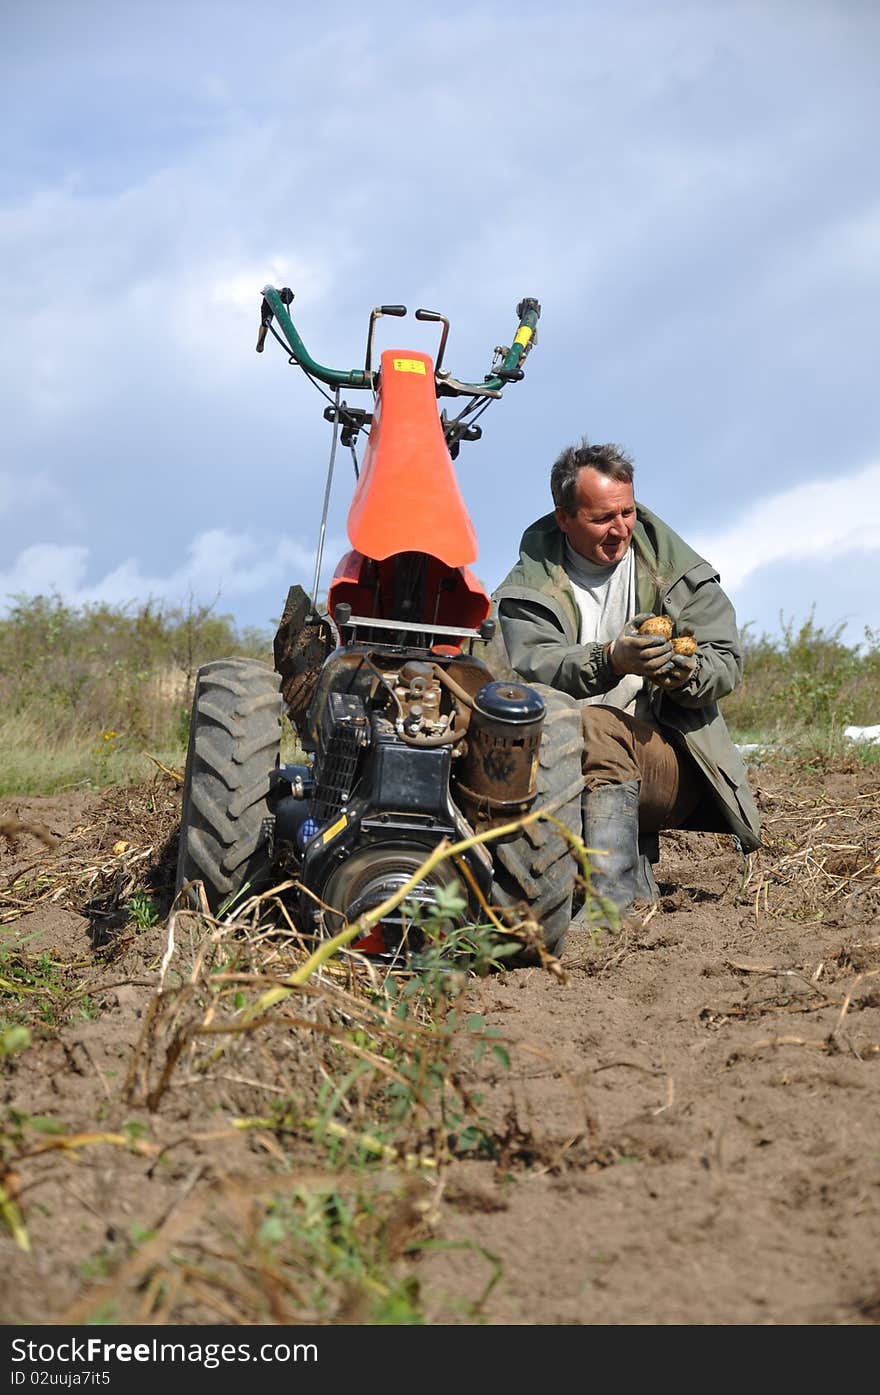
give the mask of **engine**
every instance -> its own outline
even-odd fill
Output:
[[[464,841],[476,833],[499,828],[527,812],[533,804],[545,705],[537,692],[519,683],[493,681],[489,668],[473,656],[357,645],[335,649],[320,670],[300,732],[310,763],[280,768],[275,825],[275,856],[299,883],[300,922],[307,933],[330,934],[382,903],[405,885],[441,840]],[[365,952],[394,955],[406,937],[412,944],[411,903],[431,904],[439,886],[456,886],[464,904],[473,910],[492,898],[493,862],[487,847],[475,843],[453,860],[443,860],[358,948]]]

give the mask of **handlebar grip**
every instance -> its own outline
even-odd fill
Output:
[[[502,376],[509,376],[512,370],[517,368],[537,339],[537,324],[541,311],[540,303],[535,298],[524,298],[516,308],[520,323],[509,354],[501,371]]]
[[[398,317],[404,317],[407,313],[407,307],[400,305],[384,305],[377,308],[380,314]]]
[[[516,312],[519,320],[522,321],[528,312],[533,312],[536,320],[540,318],[541,308],[539,301],[534,298],[525,298],[516,306]]]
[[[316,362],[308,352],[290,316],[288,308],[294,299],[294,292],[286,286],[279,290],[267,284],[263,289],[263,312],[261,318],[263,324],[268,324],[274,315],[290,355],[291,361],[295,362],[308,373],[330,386],[350,386],[360,388],[369,388],[373,386],[373,376],[362,370],[338,370],[329,368]]]
[[[541,311],[540,303],[534,298],[523,298],[517,306],[519,325],[509,349],[496,351],[504,356],[502,362],[487,375],[485,381],[489,386],[498,387],[510,382],[519,381],[524,377],[522,365],[525,358],[537,341],[537,324]]]
[[[273,312],[272,307],[264,294],[261,307],[261,321],[257,336],[256,353],[262,353],[267,335],[273,316]]]
[[[443,327],[434,367],[435,375],[439,373],[445,350],[449,332],[449,319],[439,312],[434,312],[424,308],[420,308],[415,311],[415,318],[420,321],[434,322],[441,323]]]

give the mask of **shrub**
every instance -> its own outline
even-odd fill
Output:
[[[722,701],[725,718],[735,737],[791,740],[806,736],[830,738],[839,735],[847,724],[870,725],[880,721],[880,633],[867,629],[862,645],[847,645],[842,641],[843,625],[827,629],[815,623],[813,610],[799,625],[780,617],[781,636],[775,639],[764,634],[756,638],[743,626],[744,678],[737,690]]]
[[[252,629],[238,630],[230,616],[214,614],[210,606],[167,608],[150,601],[131,608],[99,604],[72,608],[57,596],[17,597],[7,615],[0,619],[0,725],[3,729],[4,768],[0,768],[0,790],[38,792],[85,781],[91,766],[97,784],[131,778],[139,756],[145,746],[158,755],[185,749],[194,675],[200,664],[235,653],[272,661],[271,636]]]

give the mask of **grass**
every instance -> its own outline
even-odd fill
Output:
[[[112,785],[138,784],[156,772],[156,759],[171,769],[182,770],[186,755],[186,742],[158,743],[147,752],[104,728],[92,731],[74,721],[67,725],[47,721],[35,706],[31,709],[1,715],[0,721],[0,795],[44,795],[79,789],[96,790]]]
[[[0,1057],[12,1054],[13,1050],[29,1044],[32,1036],[40,1028],[54,1030],[68,1021],[73,1014],[85,1005],[88,1013],[98,1012],[88,996],[84,996],[79,973],[76,968],[55,960],[48,952],[30,953],[25,949],[9,946],[0,940],[0,1036],[6,1043],[5,1049],[0,1045]],[[24,1043],[17,1029],[25,1028],[28,1040]]]
[[[149,602],[134,609],[104,606],[68,607],[58,597],[19,599],[0,626],[0,795],[34,795],[139,783],[155,773],[157,763],[181,772],[185,762],[193,682],[198,667],[213,659],[238,654],[273,662],[269,632],[237,629],[230,617],[214,615],[210,608],[164,609]],[[847,752],[868,764],[880,760],[880,746],[851,744],[842,734],[847,725],[873,725],[880,720],[880,632],[868,630],[861,646],[843,644],[842,627],[827,629],[815,624],[812,613],[800,623],[782,620],[778,638],[743,631],[745,671],[741,684],[721,705],[735,742],[810,750],[829,755]],[[282,740],[282,759],[302,758],[288,726]]]
[[[812,613],[799,624],[781,619],[780,637],[754,636],[746,626],[743,633],[744,677],[739,687],[722,702],[722,710],[733,737],[737,742],[784,744],[789,747],[814,748],[830,755],[847,750],[872,762],[880,753],[863,743],[857,748],[842,735],[848,725],[868,726],[880,723],[880,631],[867,630],[862,645],[844,645],[841,626],[829,629],[816,625]]]
[[[181,773],[185,764],[194,678],[199,666],[214,659],[241,655],[272,663],[271,635],[252,629],[238,630],[229,616],[215,616],[210,609],[164,609],[149,602],[134,609],[104,606],[68,607],[57,597],[20,599],[0,622],[0,795],[48,795],[74,789],[90,790],[140,783],[156,773],[157,763]],[[302,759],[288,724],[282,738],[282,759]]]
[[[181,768],[185,757],[194,676],[201,663],[238,653],[271,663],[270,635],[236,628],[229,617],[214,615],[209,608],[164,609],[149,602],[134,609],[104,606],[68,607],[57,597],[20,598],[0,623],[0,794],[47,794],[69,789],[137,783],[156,770],[151,756],[172,768]]]
[[[133,893],[126,906],[130,921],[139,929],[148,929],[159,920],[159,912],[152,898],[144,890],[138,890]]]

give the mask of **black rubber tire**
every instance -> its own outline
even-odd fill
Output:
[[[496,869],[492,895],[495,905],[510,906],[525,903],[542,928],[545,946],[552,954],[560,954],[572,916],[572,896],[580,868],[569,843],[557,827],[547,820],[537,820],[510,842],[497,845],[494,855]],[[581,810],[583,739],[580,706],[574,698],[541,684],[530,684],[544,699],[546,712],[539,757],[535,809],[551,808],[555,817],[574,835],[580,839],[583,827]]]
[[[255,890],[265,884],[269,869],[266,821],[272,816],[268,800],[271,774],[280,764],[281,715],[280,676],[263,663],[244,657],[209,662],[198,670],[195,683],[183,794],[176,882],[176,894],[189,882],[202,881],[210,910],[215,913],[247,884]],[[187,894],[186,903],[198,907],[199,901],[195,888]]]

